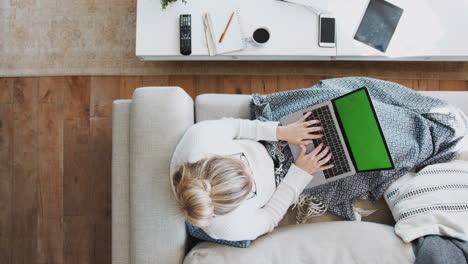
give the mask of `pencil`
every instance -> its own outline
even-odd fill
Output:
[[[219,43],[223,43],[222,42],[229,27],[231,23],[235,12],[232,12],[232,13],[228,22],[223,33],[222,34],[219,40]]]

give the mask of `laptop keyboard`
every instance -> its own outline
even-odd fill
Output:
[[[324,106],[319,108],[318,108],[311,111],[311,115],[308,117],[306,121],[313,120],[319,120],[321,121],[320,125],[323,127],[323,131],[314,132],[311,134],[323,134],[324,136],[320,139],[313,140],[314,146],[318,146],[321,142],[325,146],[329,146],[332,153],[332,157],[327,164],[334,164],[333,168],[323,171],[324,175],[326,179],[334,177],[350,171],[350,168],[347,161],[345,153],[338,134],[337,129],[333,120],[332,115],[328,106]]]

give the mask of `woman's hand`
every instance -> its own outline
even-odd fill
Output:
[[[312,151],[308,154],[306,154],[306,149],[305,145],[300,145],[301,150],[299,155],[296,161],[295,160],[295,165],[305,171],[311,174],[324,170],[332,168],[334,166],[333,164],[325,165],[331,158],[332,156],[331,152],[328,153],[330,149],[328,146],[323,149],[323,142]]]
[[[286,126],[278,126],[277,133],[277,137],[279,140],[283,140],[296,145],[302,144],[306,145],[312,143],[312,140],[320,138],[324,135],[320,134],[310,134],[311,132],[315,132],[323,130],[323,128],[318,126],[309,127],[320,123],[320,121],[318,120],[305,121],[310,114],[311,116],[311,112],[308,112],[299,120]]]

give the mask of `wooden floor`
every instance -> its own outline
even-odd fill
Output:
[[[134,89],[141,86],[151,86],[174,85],[183,87],[192,97],[204,93],[268,93],[310,86],[327,77],[315,76],[178,76],[44,77],[10,78],[0,78],[0,264],[17,263],[111,263],[111,106],[113,99],[130,98]],[[468,81],[411,80],[392,80],[417,90],[468,90]]]

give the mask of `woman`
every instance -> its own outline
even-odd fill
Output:
[[[273,230],[289,208],[313,177],[313,173],[331,168],[333,164],[327,164],[331,157],[330,149],[321,144],[307,155],[305,146],[323,135],[310,133],[320,131],[319,120],[305,121],[311,113],[307,113],[298,121],[286,126],[279,126],[278,122],[266,122],[237,119],[224,119],[200,122],[188,129],[176,148],[171,164],[171,179],[176,199],[188,222],[202,229],[213,238],[232,241],[253,240],[260,236]],[[277,188],[275,182],[273,161],[259,140],[271,141],[282,140],[301,146],[301,153]]]

